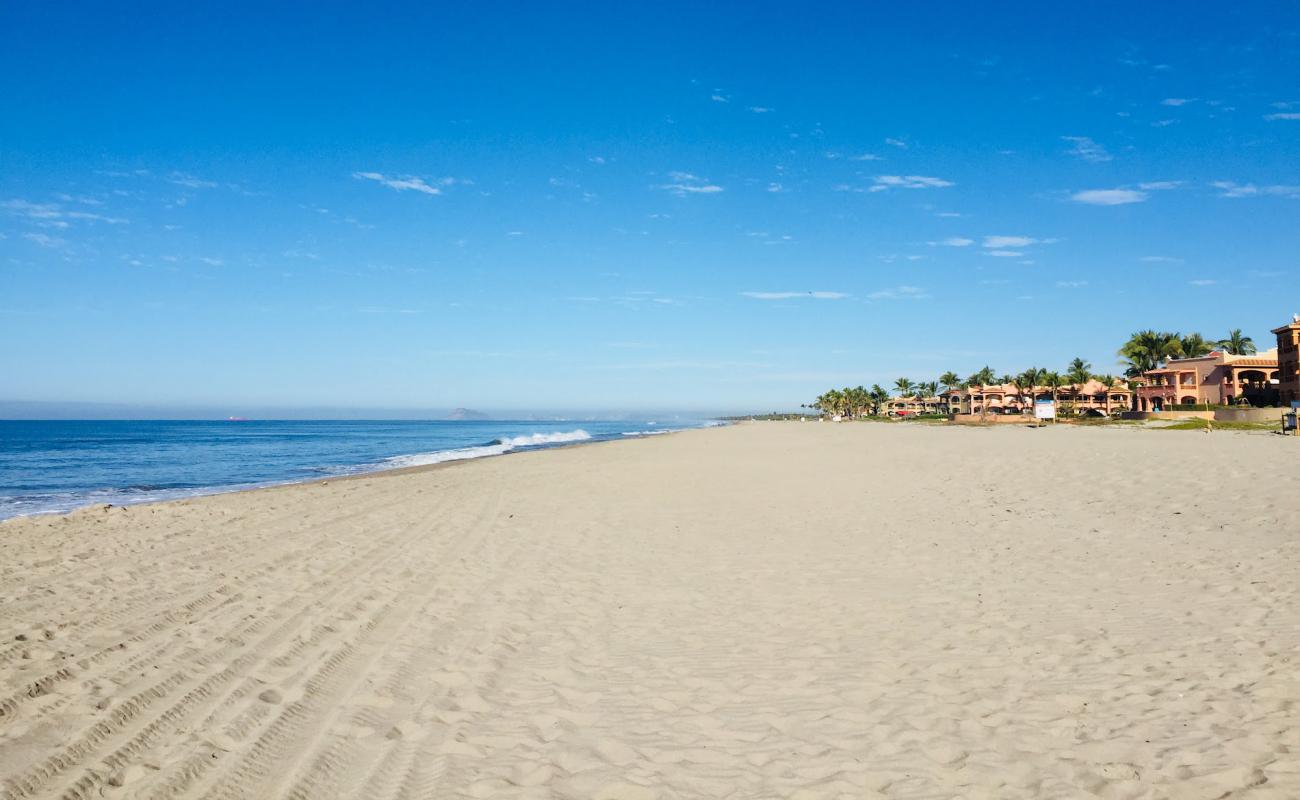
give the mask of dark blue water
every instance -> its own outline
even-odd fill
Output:
[[[505,454],[514,451],[647,435],[712,423],[648,420],[627,422],[397,421],[0,421],[0,518],[66,510],[94,503],[128,504],[392,468]]]

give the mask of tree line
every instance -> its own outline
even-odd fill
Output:
[[[893,383],[894,394],[880,385],[831,388],[803,407],[827,414],[848,417],[879,415],[890,400],[911,398],[919,401],[939,394],[941,386],[944,391],[996,385],[1012,385],[1023,396],[1041,389],[1049,391],[1055,402],[1067,387],[1074,395],[1092,379],[1110,388],[1124,379],[1111,374],[1093,373],[1091,364],[1077,356],[1062,372],[1033,367],[1016,374],[998,374],[988,365],[963,379],[953,371],[944,372],[937,380],[916,382],[902,376]],[[1133,333],[1119,352],[1129,389],[1135,385],[1132,379],[1175,358],[1193,358],[1205,355],[1217,349],[1233,355],[1252,355],[1257,351],[1252,339],[1243,335],[1241,329],[1234,329],[1223,339],[1210,341],[1198,333],[1183,334],[1145,330]]]

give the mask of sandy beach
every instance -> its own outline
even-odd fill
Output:
[[[0,798],[23,798],[699,798],[1297,798],[1300,781],[1300,442],[1266,434],[1173,432],[1124,428],[950,428],[927,425],[755,423],[632,441],[527,453],[445,467],[0,523]]]

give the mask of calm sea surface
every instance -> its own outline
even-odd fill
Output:
[[[136,503],[407,466],[505,454],[514,451],[648,435],[713,424],[708,421],[648,420],[623,422],[589,421],[538,422],[514,421],[0,421],[0,518],[37,513],[65,511],[93,503]]]

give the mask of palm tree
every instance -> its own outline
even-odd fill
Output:
[[[1077,403],[1081,389],[1093,377],[1090,370],[1092,365],[1077,356],[1069,365],[1065,377],[1071,386],[1074,399],[1074,404],[1071,410],[1077,413]]]
[[[908,397],[913,390],[914,385],[910,379],[904,377],[896,380],[895,383],[895,387],[900,397]]]
[[[1135,378],[1146,372],[1161,367],[1168,359],[1182,356],[1182,341],[1178,334],[1147,329],[1134,333],[1118,352],[1125,367],[1125,376]]]
[[[951,390],[958,387],[961,382],[961,378],[954,371],[948,371],[939,377],[938,382],[947,390]]]
[[[996,376],[994,372],[990,367],[986,365],[973,376],[974,381],[980,384],[981,386],[994,384],[996,381]]]
[[[1049,371],[1040,375],[1040,379],[1043,385],[1051,390],[1052,398],[1054,403],[1056,402],[1061,388],[1068,384],[1067,378],[1053,371]]]
[[[1204,339],[1202,335],[1198,333],[1191,333],[1187,335],[1179,337],[1180,348],[1182,357],[1187,358],[1196,358],[1207,355],[1213,351],[1215,344]]]
[[[1252,355],[1256,353],[1257,349],[1251,337],[1244,336],[1241,329],[1231,329],[1227,338],[1219,340],[1216,345],[1229,355]]]
[[[887,403],[890,396],[887,390],[882,387],[878,384],[873,384],[869,392],[869,397],[873,405],[873,414],[878,415],[882,406]]]
[[[1031,367],[1014,377],[1008,382],[1015,386],[1019,393],[1021,400],[1021,414],[1028,409],[1032,409],[1034,389],[1038,385],[1039,375],[1042,369]]]
[[[868,390],[860,384],[852,390],[854,410],[854,417],[860,417],[868,410],[870,403],[870,396]]]

